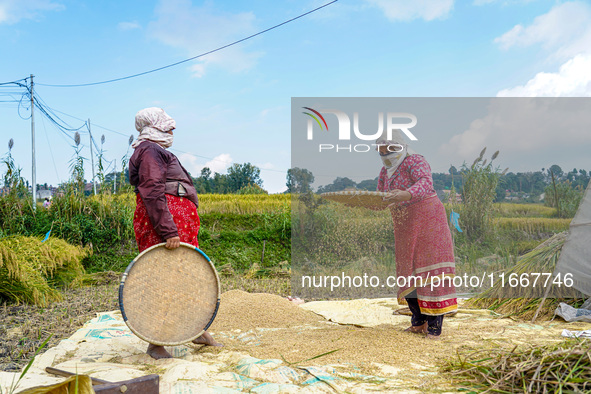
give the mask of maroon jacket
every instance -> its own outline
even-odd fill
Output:
[[[178,236],[178,231],[168,207],[165,194],[168,194],[185,197],[198,206],[198,197],[189,174],[182,166],[176,156],[156,143],[149,141],[143,141],[135,150],[129,161],[129,177],[131,185],[135,186],[135,192],[139,194],[146,207],[147,212],[154,229],[164,240]]]

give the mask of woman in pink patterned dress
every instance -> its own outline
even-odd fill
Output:
[[[140,133],[137,140],[132,145],[134,152],[129,162],[129,172],[130,182],[135,188],[137,204],[134,216],[134,229],[138,246],[140,252],[159,243],[166,242],[166,248],[173,249],[179,247],[181,241],[198,247],[198,234],[200,222],[197,210],[198,198],[189,173],[183,168],[176,156],[167,150],[173,143],[173,131],[176,125],[175,121],[161,108],[146,108],[136,113],[135,124],[136,128]],[[162,346],[149,344],[147,353],[155,359],[172,357]],[[205,332],[192,342],[198,344],[220,346],[209,333]]]
[[[445,208],[438,198],[434,190],[430,166],[424,158],[410,149],[399,131],[394,131],[390,139],[384,136],[376,141],[377,149],[384,165],[379,175],[377,190],[391,194],[385,199],[394,202],[389,206],[393,220],[395,239],[396,276],[406,278],[404,286],[399,287],[397,296],[400,303],[407,303],[412,313],[411,326],[406,331],[423,334],[429,339],[437,339],[441,333],[444,315],[458,310],[454,287],[450,280],[455,276],[455,263],[452,238],[447,221]]]

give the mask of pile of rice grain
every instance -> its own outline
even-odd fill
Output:
[[[245,331],[256,328],[285,328],[306,325],[306,324],[315,325],[320,321],[324,319],[314,313],[300,308],[281,296],[264,293],[250,293],[240,290],[232,290],[222,294],[218,314],[209,330],[216,331],[225,331],[238,329]]]

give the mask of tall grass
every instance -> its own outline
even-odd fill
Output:
[[[486,149],[485,147],[470,167],[464,163],[461,170],[463,181],[463,187],[462,194],[463,204],[458,206],[462,219],[462,223],[465,236],[472,241],[477,240],[481,240],[489,236],[492,230],[491,221],[493,213],[493,202],[496,196],[496,189],[501,173],[498,168],[493,168],[493,162],[499,154],[498,151],[493,154],[489,163],[483,159]]]

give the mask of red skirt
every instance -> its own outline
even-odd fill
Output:
[[[198,240],[198,233],[200,225],[200,221],[195,204],[186,198],[166,194],[168,207],[178,231],[180,241],[199,247]],[[164,242],[161,236],[157,234],[150,220],[145,206],[139,194],[137,194],[136,201],[136,209],[134,215],[134,229],[137,243],[140,253],[151,246]]]
[[[399,284],[398,297],[399,303],[405,303],[404,297],[416,289],[421,313],[427,315],[440,315],[452,312],[457,309],[457,303],[454,284],[451,280],[455,275],[455,261],[453,249],[453,243],[447,220],[445,208],[438,198],[435,196],[421,201],[404,208],[392,209],[392,214],[394,225],[396,265],[397,276],[407,278],[404,287]]]

